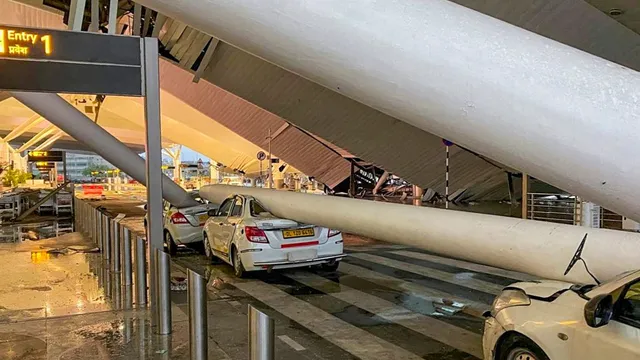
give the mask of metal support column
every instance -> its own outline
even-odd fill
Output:
[[[190,332],[189,341],[191,360],[206,360],[208,352],[207,298],[206,283],[205,278],[189,268],[188,273],[188,302],[189,324]]]
[[[143,38],[144,65],[145,115],[146,141],[145,147],[146,153],[146,162],[147,216],[148,221],[147,232],[149,248],[151,256],[150,272],[152,325],[158,325],[158,301],[159,303],[157,288],[158,284],[155,260],[157,250],[163,250],[162,216],[162,156],[160,112],[159,71],[159,64],[157,38]]]
[[[171,333],[171,309],[170,286],[170,267],[171,257],[161,249],[155,249],[156,265],[155,271],[157,275],[157,297],[158,301],[157,305],[158,313],[158,320],[157,333],[161,335],[167,335]]]
[[[274,320],[267,315],[250,305],[249,304],[248,314],[249,360],[274,360],[275,328]]]

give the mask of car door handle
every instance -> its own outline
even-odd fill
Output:
[[[234,227],[237,225],[235,223],[231,223],[230,226]]]
[[[223,226],[225,224],[221,222],[222,223],[218,223],[219,226]]]

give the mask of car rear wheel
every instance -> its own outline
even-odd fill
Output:
[[[549,360],[548,357],[540,347],[527,337],[520,335],[513,335],[503,341],[502,343],[497,357],[495,358],[498,360]]]
[[[331,262],[322,264],[321,266],[322,270],[330,272],[334,272],[338,270],[340,263],[339,261],[334,261],[336,262]]]
[[[240,278],[244,277],[246,272],[242,263],[240,255],[236,248],[234,247],[232,252],[233,256],[233,262],[234,272],[236,277]]]
[[[165,245],[169,254],[173,256],[177,254],[177,246],[174,241],[171,235],[167,230],[165,233]]]

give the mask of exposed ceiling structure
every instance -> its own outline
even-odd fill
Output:
[[[163,84],[164,90],[182,100],[259,147],[264,148],[264,132],[278,128],[272,146],[281,138],[298,133],[319,137],[319,142],[335,154],[355,156],[367,160],[416,184],[442,192],[444,185],[444,148],[440,138],[373,109],[223,42],[188,25],[177,10],[172,14],[179,17],[164,20],[162,16],[153,17],[150,22],[162,27],[159,36],[165,48],[164,55],[186,70],[181,73],[170,68],[175,79]],[[457,3],[566,44],[640,71],[640,7],[636,0],[525,0],[513,1],[491,0],[452,0]],[[469,199],[501,199],[507,197],[506,174],[510,169],[459,147],[453,147],[451,155],[451,191]],[[336,163],[340,174],[344,173],[344,163],[327,155],[319,168],[310,163],[314,156],[301,158],[313,143],[301,135],[300,139],[289,138],[281,150],[276,144],[274,152],[283,159],[287,158],[304,172],[311,174],[311,169],[330,179],[342,177],[327,173]],[[219,117],[215,110],[217,100],[233,94],[239,96],[267,114],[264,119],[274,118],[272,126],[260,122],[261,129],[248,128],[236,119]],[[183,89],[190,88],[188,97],[180,97]],[[307,144],[286,150],[286,146],[297,143]],[[131,9],[131,2],[123,1],[121,7]],[[175,65],[167,62],[161,65],[166,69]],[[150,0],[140,0],[144,4],[152,4]],[[191,80],[205,80],[194,84]]]
[[[169,143],[182,144],[209,157],[227,168],[249,175],[257,174],[261,167],[255,156],[260,151],[268,151],[271,144],[272,155],[288,165],[286,172],[302,172],[315,178],[331,187],[339,183],[349,176],[349,162],[326,147],[320,140],[295,128],[285,129],[286,122],[275,115],[213,85],[203,82],[199,84],[191,82],[192,76],[164,59],[161,63],[161,77],[162,87],[169,87],[172,92],[161,89],[163,140]],[[140,134],[138,144],[144,144],[144,128],[143,105],[141,99],[108,96],[101,105],[98,124],[104,126],[111,124],[112,129],[126,129]],[[15,1],[3,0],[0,4],[0,23],[29,26],[42,26],[54,28],[64,28],[62,13],[42,11],[42,6],[30,7],[38,4],[31,1],[29,7]],[[14,112],[23,110],[14,109],[12,113],[7,109],[4,114],[14,127],[29,117],[21,117]],[[269,131],[272,131],[272,140],[268,141]],[[95,115],[92,110],[88,116],[93,119]],[[127,23],[123,17],[119,23]],[[7,93],[2,93],[3,97],[7,98]]]

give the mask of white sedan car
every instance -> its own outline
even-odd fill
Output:
[[[198,192],[190,192],[190,196],[200,204],[199,205],[183,208],[179,208],[163,200],[163,226],[164,244],[170,254],[175,255],[179,245],[188,246],[200,250],[203,243],[203,227],[208,217],[208,212],[217,208],[214,204],[209,203],[200,197]],[[146,216],[144,222],[145,230],[147,226]]]
[[[483,337],[484,359],[507,360],[565,360],[640,359],[640,271],[626,272],[600,286],[586,285],[578,285],[555,281],[544,281],[517,283],[506,288],[495,300],[490,314],[486,314],[485,329]]]
[[[233,266],[236,276],[241,277],[248,271],[267,270],[319,265],[330,271],[336,271],[340,261],[344,256],[342,234],[336,230],[300,223],[287,219],[283,219],[273,216],[253,196],[235,195],[225,200],[216,211],[211,211],[204,227],[205,253],[210,258],[217,257]]]

